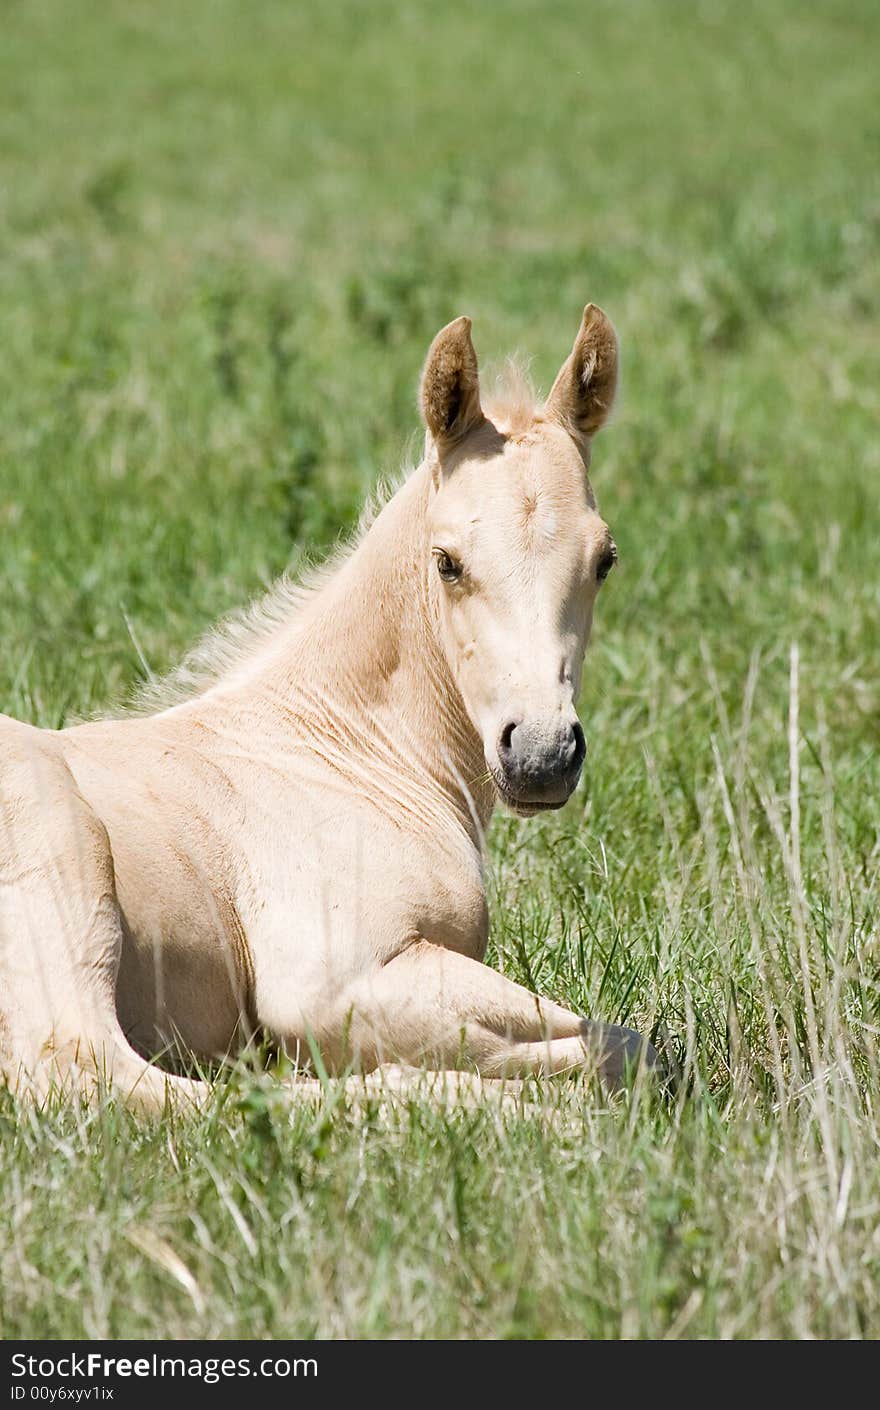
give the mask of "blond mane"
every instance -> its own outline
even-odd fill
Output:
[[[206,631],[169,673],[141,684],[123,713],[143,716],[178,705],[199,696],[255,656],[262,646],[282,627],[289,624],[310,600],[320,593],[362,543],[380,512],[417,467],[407,463],[393,478],[380,480],[369,495],[354,530],[334,547],[322,562],[305,564],[295,575],[285,570],[266,592],[243,608],[234,609]],[[527,429],[535,416],[537,398],[525,368],[512,358],[500,370],[485,401],[486,413],[507,433],[516,434]]]

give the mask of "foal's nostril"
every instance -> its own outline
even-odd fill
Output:
[[[578,769],[582,766],[586,752],[586,745],[584,733],[580,723],[576,721],[572,727],[573,744],[570,764],[571,770]]]
[[[499,738],[499,754],[504,762],[508,760],[513,756],[513,736],[514,732],[517,727],[517,723],[513,721],[506,724],[502,729]]]

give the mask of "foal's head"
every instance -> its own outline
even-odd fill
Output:
[[[617,378],[617,343],[612,325],[599,308],[588,305],[573,349],[542,408],[513,416],[481,406],[477,362],[467,317],[459,318],[438,333],[428,354],[420,392],[434,482],[429,511],[430,578],[445,652],[472,722],[482,738],[486,762],[502,801],[521,815],[563,806],[576,786],[585,756],[585,738],[575,708],[596,595],[617,557],[610,531],[598,512],[588,478],[591,440],[609,413]]]

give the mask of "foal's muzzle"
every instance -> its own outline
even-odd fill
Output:
[[[586,753],[584,734],[577,718],[569,720],[555,716],[549,719],[510,720],[500,731],[496,746],[501,776],[495,771],[496,783],[503,798],[515,809],[534,811],[561,807],[569,798],[578,781]]]

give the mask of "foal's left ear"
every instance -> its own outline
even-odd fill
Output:
[[[430,347],[422,374],[420,396],[422,414],[427,428],[441,452],[443,448],[459,441],[484,419],[480,401],[478,367],[476,355],[471,338],[471,319],[463,315],[450,323],[437,334]]]
[[[580,329],[571,353],[558,374],[545,404],[544,413],[562,425],[573,435],[589,438],[599,430],[609,415],[617,386],[618,364],[618,344],[613,326],[603,311],[593,303],[585,307]]]

